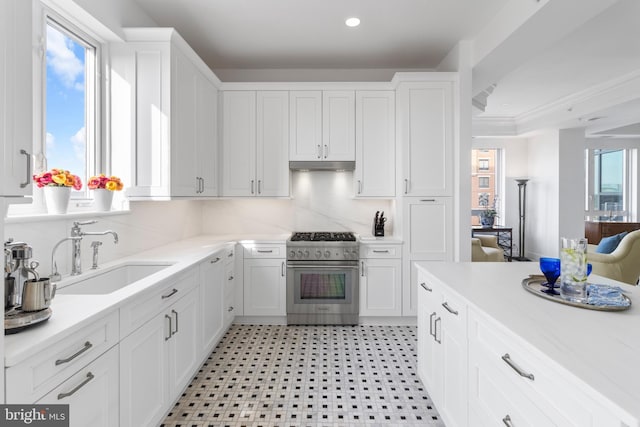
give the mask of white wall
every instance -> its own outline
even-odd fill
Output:
[[[391,236],[395,219],[392,201],[386,199],[362,200],[353,198],[353,172],[333,172],[311,171],[309,172],[292,172],[291,177],[292,199],[247,198],[226,199],[203,202],[203,233],[208,234],[276,234],[294,231],[353,231],[363,235],[371,235],[373,220],[376,210],[384,211],[389,220],[386,227],[386,234]]]
[[[558,183],[559,187],[558,194],[558,234],[557,239],[561,237],[575,238],[584,237],[585,229],[584,224],[585,208],[585,177],[586,173],[585,166],[585,140],[584,129],[580,128],[573,129],[563,129],[559,131],[559,164]],[[556,247],[559,247],[559,241],[556,240]]]
[[[202,226],[201,204],[196,201],[173,201],[171,202],[131,202],[131,213],[96,217],[98,223],[82,227],[86,231],[102,231],[110,229],[116,231],[119,236],[119,243],[115,245],[111,236],[86,236],[82,242],[82,262],[85,271],[91,266],[92,254],[90,243],[94,240],[102,241],[99,258],[101,263],[116,259],[179,240],[195,236],[201,232]],[[44,277],[51,272],[51,252],[56,242],[69,235],[74,220],[83,220],[95,219],[90,217],[59,219],[45,219],[31,219],[20,221],[12,219],[5,223],[5,238],[12,237],[17,241],[25,241],[33,247],[33,259],[41,263],[38,272]],[[65,242],[57,250],[56,259],[60,274],[69,274],[71,265],[71,242]]]

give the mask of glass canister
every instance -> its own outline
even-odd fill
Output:
[[[563,298],[569,301],[581,303],[586,303],[587,297],[586,293],[587,275],[587,238],[561,238],[561,249],[560,253],[561,265],[561,280],[560,293]]]

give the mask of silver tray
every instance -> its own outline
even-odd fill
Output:
[[[522,284],[523,288],[537,296],[559,303],[591,310],[604,311],[623,311],[629,309],[631,305],[631,300],[626,295],[622,294],[623,298],[630,302],[628,306],[599,306],[569,301],[565,300],[559,295],[553,295],[544,291],[548,289],[548,288],[542,285],[546,280],[545,276],[531,275],[530,277],[523,279]]]

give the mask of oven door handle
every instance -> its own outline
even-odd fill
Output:
[[[351,269],[358,270],[358,264],[352,265],[328,265],[300,264],[291,265],[293,264],[287,264],[287,268],[291,268],[295,269],[300,268],[326,269]]]

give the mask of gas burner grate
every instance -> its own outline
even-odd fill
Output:
[[[351,232],[294,232],[290,240],[293,241],[348,241],[355,242],[357,237]]]

